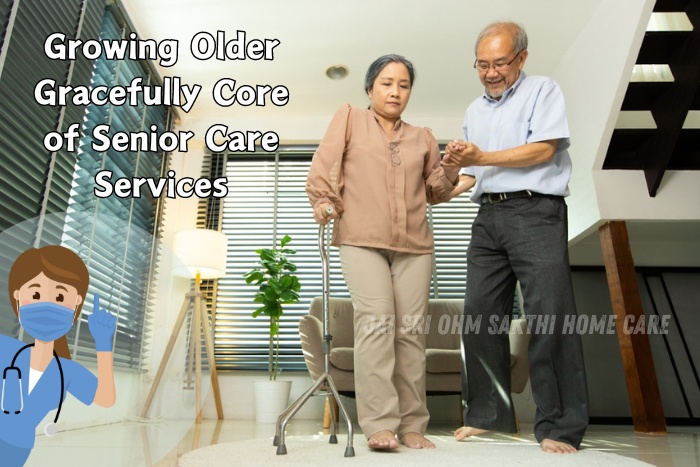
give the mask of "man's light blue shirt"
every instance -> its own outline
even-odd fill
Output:
[[[463,129],[465,141],[472,142],[483,151],[489,152],[508,149],[529,143],[558,139],[557,151],[551,161],[527,167],[519,168],[484,166],[465,167],[462,172],[476,177],[477,183],[470,198],[478,204],[482,194],[530,190],[538,193],[565,196],[569,194],[568,184],[572,167],[568,149],[570,142],[564,99],[560,87],[553,79],[543,76],[527,76],[522,71],[515,84],[505,91],[500,100],[493,99],[485,93],[467,108]]]

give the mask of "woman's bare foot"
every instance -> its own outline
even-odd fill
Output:
[[[540,444],[543,451],[549,453],[558,453],[569,454],[578,452],[576,448],[566,443],[546,438]]]
[[[415,432],[409,432],[404,435],[400,440],[402,444],[403,444],[409,448],[418,449],[435,449],[435,444],[431,441],[419,433]]]
[[[391,450],[396,449],[400,446],[394,434],[394,433],[389,430],[384,430],[376,433],[371,436],[368,440],[368,446],[370,449],[381,450]]]
[[[482,434],[488,432],[489,430],[475,428],[473,427],[463,426],[455,431],[454,436],[458,442],[465,438]]]

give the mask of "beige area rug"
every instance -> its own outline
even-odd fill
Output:
[[[354,436],[355,457],[345,458],[344,454],[348,438],[344,435],[338,436],[338,444],[329,444],[327,435],[286,437],[287,455],[277,455],[271,439],[260,439],[228,443],[200,448],[184,454],[179,460],[178,467],[279,466],[324,466],[349,465],[378,467],[383,466],[398,466],[402,467],[435,465],[446,466],[555,466],[559,467],[574,466],[588,467],[592,466],[635,467],[650,465],[634,459],[597,450],[585,449],[571,455],[546,454],[542,452],[538,444],[530,442],[497,442],[474,439],[458,442],[448,436],[430,436],[438,448],[434,450],[415,450],[404,447],[392,452],[377,452],[368,450],[363,435]]]

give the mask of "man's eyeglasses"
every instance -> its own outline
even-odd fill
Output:
[[[477,59],[476,60],[473,66],[474,68],[483,73],[488,71],[491,68],[498,72],[512,64],[516,59],[523,51],[519,51],[511,60],[507,62],[503,61],[499,61],[491,64],[485,61],[481,61]]]

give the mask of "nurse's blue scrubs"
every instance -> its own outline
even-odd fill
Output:
[[[21,351],[15,362],[15,367],[20,369],[22,377],[21,388],[24,406],[20,414],[15,414],[13,409],[8,415],[0,410],[0,465],[7,467],[23,466],[34,445],[36,428],[49,412],[57,409],[61,392],[61,380],[58,366],[54,357],[30,394],[28,394],[29,367],[31,347]],[[87,406],[93,403],[97,387],[97,377],[79,363],[59,357],[64,375],[64,395],[70,393]],[[27,344],[16,339],[0,334],[0,372],[9,367],[16,352]],[[6,395],[16,401],[19,390],[16,379],[9,377],[5,389]]]

